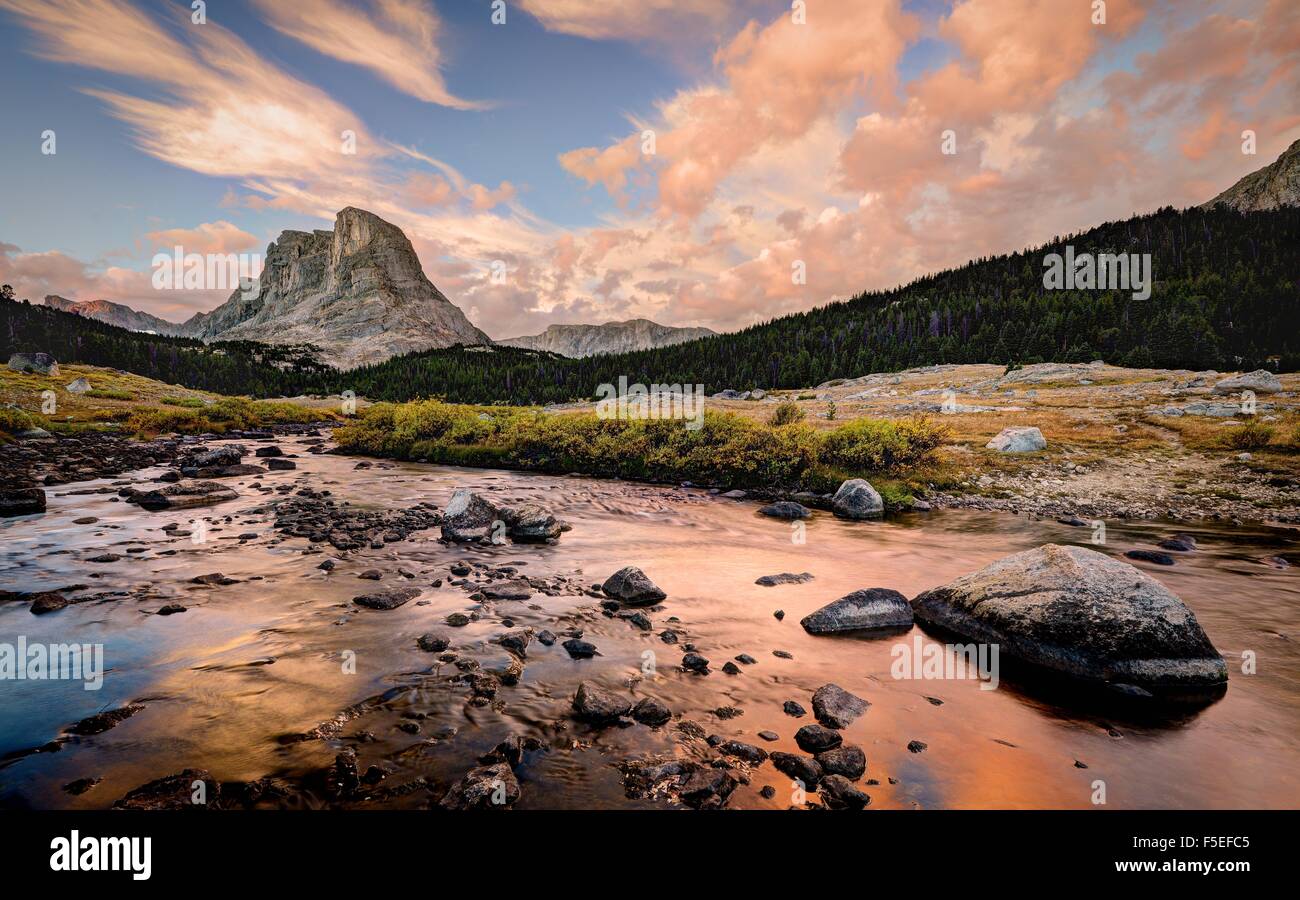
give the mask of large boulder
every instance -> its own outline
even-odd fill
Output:
[[[826,634],[851,631],[906,627],[911,626],[913,619],[912,607],[903,595],[891,589],[881,588],[870,588],[854,592],[815,611],[801,620],[801,624],[810,634]]]
[[[49,353],[37,352],[35,353],[13,353],[8,362],[8,368],[14,372],[56,376],[60,373],[57,361]]]
[[[1262,369],[1229,377],[1216,383],[1213,388],[1215,394],[1226,394],[1237,393],[1249,390],[1255,393],[1276,393],[1282,391],[1282,385],[1276,374]]]
[[[666,599],[666,593],[656,586],[637,566],[627,566],[613,574],[603,583],[602,588],[605,594],[627,605],[640,605],[656,603]]]
[[[46,508],[46,495],[43,489],[33,487],[0,491],[0,517],[9,517],[44,512]]]
[[[90,384],[85,377],[80,377],[66,385],[66,391],[75,394],[83,394],[87,393],[92,389]]]
[[[832,510],[836,516],[857,520],[879,518],[883,516],[884,506],[881,496],[866,479],[851,479],[843,482],[832,499]]]
[[[180,468],[196,470],[221,467],[240,464],[243,457],[247,451],[242,445],[230,445],[209,450],[197,450],[183,456],[178,462]]]
[[[921,623],[975,642],[994,644],[1008,657],[1131,696],[1196,699],[1221,693],[1227,682],[1227,666],[1187,606],[1163,585],[1130,565],[1088,548],[1050,544],[1003,558],[974,573],[917,596],[911,601],[916,617]]]
[[[466,489],[456,490],[444,511],[441,533],[445,540],[459,543],[489,541],[493,538],[494,524],[500,520],[500,513],[494,505],[478,494]]]
[[[1005,428],[996,436],[985,445],[987,449],[991,449],[1006,453],[1024,453],[1040,451],[1046,449],[1047,443],[1039,428],[1032,427],[1013,427]]]

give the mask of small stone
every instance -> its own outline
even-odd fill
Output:
[[[841,736],[835,731],[817,724],[810,724],[802,727],[796,732],[795,739],[798,746],[807,752],[818,753],[838,747],[842,740]]]

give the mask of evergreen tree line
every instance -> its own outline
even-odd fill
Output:
[[[410,354],[344,373],[314,365],[292,352],[278,359],[259,345],[203,345],[195,340],[136,334],[57,311],[15,303],[0,303],[0,352],[44,350],[63,360],[111,366],[200,389],[265,396],[352,391],[369,398],[399,401],[427,395],[469,403],[542,403],[591,398],[598,385],[627,377],[630,382],[705,384],[705,390],[808,387],[833,379],[941,363],[1105,362],[1133,367],[1300,370],[1300,208],[1240,214],[1221,205],[1211,210],[1170,208],[1101,226],[1019,253],[980,259],[895,289],[873,292],[725,334],[659,349],[575,360],[516,348],[454,348]],[[1044,257],[1068,246],[1081,253],[1151,254],[1154,284],[1147,299],[1134,299],[1133,290],[1048,290],[1043,286]]]

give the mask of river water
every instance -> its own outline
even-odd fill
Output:
[[[1089,544],[1090,530],[1000,513],[949,511],[907,514],[882,523],[851,523],[817,512],[800,539],[790,524],[760,516],[757,503],[723,499],[704,492],[589,479],[398,463],[356,469],[353,457],[307,454],[299,440],[281,439],[299,470],[229,480],[241,499],[197,511],[148,513],[105,494],[69,495],[108,481],[53,487],[46,515],[0,521],[0,590],[35,591],[80,584],[119,597],[34,617],[20,601],[0,605],[0,642],[103,644],[107,671],[98,692],[73,681],[0,681],[0,755],[19,754],[0,766],[0,808],[102,808],[149,780],[197,767],[226,782],[272,777],[289,789],[277,806],[326,806],[323,775],[343,747],[356,747],[360,766],[380,765],[390,787],[427,777],[434,786],[363,805],[425,807],[499,741],[518,734],[541,742],[517,770],[523,792],[517,808],[627,808],[671,805],[666,799],[627,798],[617,763],[628,758],[701,752],[676,726],[593,729],[570,718],[569,701],[582,678],[635,697],[653,696],[709,733],[795,753],[794,730],[814,720],[785,715],[782,702],[794,699],[809,710],[814,689],[832,681],[873,704],[843,735],[866,752],[873,808],[1092,808],[1103,792],[1107,808],[1295,808],[1300,796],[1300,568],[1274,569],[1260,560],[1278,554],[1300,563],[1296,533],[1253,527],[1107,522],[1107,553],[1148,546],[1174,530],[1195,534],[1201,548],[1168,567],[1137,563],[1184,599],[1230,665],[1226,696],[1198,712],[1152,718],[1103,712],[1004,677],[994,691],[974,679],[912,680],[890,675],[896,645],[936,641],[922,631],[875,637],[808,635],[799,618],[856,589],[888,586],[910,597],[1011,553],[1050,542]],[[573,525],[556,545],[445,546],[431,530],[376,550],[306,553],[307,541],[278,536],[255,483],[329,489],[335,498],[372,509],[446,502],[454,489],[466,486],[504,500],[536,500]],[[639,565],[668,595],[649,633],[603,614],[593,597],[535,595],[530,601],[480,604],[448,582],[450,565],[464,560],[512,565],[531,577],[569,576],[596,584],[624,565]],[[573,661],[561,647],[531,643],[520,684],[502,688],[495,706],[473,706],[455,668],[416,647],[419,634],[444,630],[458,655],[498,670],[509,657],[494,642],[507,615],[518,629],[583,630],[602,655]],[[790,781],[767,763],[752,768],[727,805],[740,808],[786,808],[794,799]],[[55,739],[74,722],[130,701],[145,708],[101,735],[68,738],[59,751],[20,755]],[[357,574],[379,568],[383,585],[423,587],[420,599],[392,611],[357,609],[349,600],[377,586]],[[681,649],[658,638],[670,626],[713,662],[708,676],[680,671]],[[376,696],[382,698],[323,740],[287,741]],[[188,527],[198,512],[211,522],[206,543],[164,532],[168,522]],[[781,572],[812,573],[808,583],[763,587],[754,579]],[[456,611],[482,614],[465,628],[447,628],[441,620]],[[216,571],[238,582],[202,587],[189,580]],[[720,666],[741,653],[757,660],[730,676]],[[82,777],[103,781],[75,797],[62,786]],[[152,615],[167,602],[188,607],[181,615]],[[87,562],[105,550],[123,555],[116,563]],[[1241,672],[1245,651],[1257,658],[1254,675]],[[340,560],[331,574],[317,568],[328,555]],[[743,713],[726,719],[714,711],[728,706]]]

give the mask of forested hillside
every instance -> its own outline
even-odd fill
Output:
[[[1221,206],[1213,209],[1165,210],[1095,228],[1018,254],[981,259],[892,290],[872,292],[731,333],[649,351],[575,359],[506,348],[456,348],[412,354],[344,373],[282,360],[278,369],[256,362],[247,346],[205,350],[193,341],[134,334],[73,316],[14,303],[0,304],[0,352],[44,350],[61,359],[114,366],[203,389],[259,395],[351,390],[370,398],[396,400],[435,395],[461,402],[543,403],[591,397],[598,385],[626,376],[632,383],[703,383],[707,390],[805,387],[836,378],[938,363],[1105,360],[1120,365],[1204,369],[1300,369],[1300,208],[1241,214]],[[1043,286],[1044,254],[1061,251],[1067,243],[1078,253],[1151,253],[1154,286],[1148,299],[1134,299],[1131,291],[1046,290]]]

